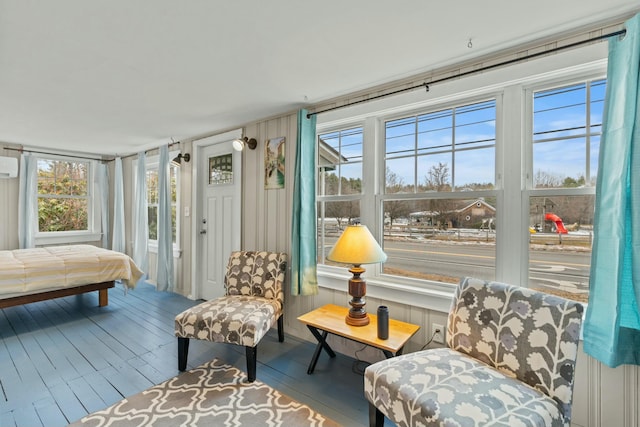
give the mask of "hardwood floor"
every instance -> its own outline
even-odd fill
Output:
[[[0,426],[64,426],[90,413],[177,375],[177,341],[173,334],[173,321],[176,314],[197,303],[179,295],[155,291],[151,285],[144,284],[125,295],[121,287],[109,290],[109,306],[97,308],[97,292],[68,297],[0,310]],[[322,355],[313,375],[307,375],[306,369],[316,345],[287,335],[284,343],[279,343],[273,329],[261,342],[258,348],[257,379],[302,402],[345,426],[368,426],[368,405],[362,390],[362,375],[353,371],[354,360],[339,354],[334,360]],[[191,340],[188,369],[215,358],[246,371],[244,347]]]

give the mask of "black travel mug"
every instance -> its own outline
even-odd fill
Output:
[[[379,306],[377,312],[377,330],[378,338],[384,340],[388,339],[389,329],[389,312],[387,306]]]

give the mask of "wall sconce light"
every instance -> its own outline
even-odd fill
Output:
[[[256,148],[257,144],[257,140],[254,138],[248,139],[250,138],[244,137],[241,139],[235,139],[233,142],[233,148],[237,151],[242,151],[245,146],[246,145],[249,149],[253,150]]]
[[[183,158],[185,162],[189,162],[190,160],[190,154],[188,153],[184,153],[186,154],[179,153],[172,161],[172,163],[178,165],[178,167],[181,163],[181,161]]]

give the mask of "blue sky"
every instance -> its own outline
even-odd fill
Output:
[[[477,103],[386,122],[386,166],[406,185],[423,185],[430,168],[439,163],[445,163],[449,170],[449,184],[453,178],[456,188],[475,183],[495,183],[495,100]],[[587,93],[590,97],[590,128],[592,132],[600,132],[605,91],[605,81],[592,82],[589,89],[583,84],[538,92],[534,96],[533,170],[535,174],[540,171],[563,180],[567,177],[578,178],[585,175],[595,182],[600,139],[599,135],[591,135],[588,148],[585,134]],[[362,164],[363,136],[362,127],[323,135],[323,140],[349,161],[341,167],[340,175],[347,178],[362,178]]]

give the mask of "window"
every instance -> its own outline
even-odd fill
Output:
[[[226,155],[217,156],[209,158],[209,185],[216,185],[233,184],[233,159],[232,154],[224,154]]]
[[[341,233],[345,225],[360,222],[360,205],[362,197],[363,159],[363,128],[359,127],[334,132],[324,133],[318,137],[318,161],[317,165],[318,201],[318,262],[323,263],[325,257]]]
[[[385,124],[386,193],[446,192],[493,188],[495,176],[495,125],[496,105],[495,100],[446,109],[412,117],[389,121]]]
[[[158,183],[158,168],[157,159],[153,159],[154,161],[149,162],[147,166],[146,176],[147,194],[148,217],[149,239],[152,243],[157,244],[158,234],[158,207],[159,199],[158,192],[159,188]],[[179,227],[177,214],[178,210],[179,166],[170,162],[169,169],[171,196],[172,220],[172,241],[175,245]]]
[[[496,101],[493,99],[477,103],[467,104],[385,122],[385,188],[381,201],[384,218],[383,248],[389,257],[382,270],[387,274],[452,283],[459,283],[460,277],[473,271],[475,276],[488,279],[495,279],[495,227],[496,197],[492,191],[495,186]]]
[[[381,214],[383,248],[389,257],[381,272],[390,275],[456,283],[465,272],[489,279],[495,279],[495,144],[496,100],[492,99],[390,120],[384,121],[384,187],[377,190],[380,196],[372,210]],[[346,223],[360,222],[363,167],[363,127],[321,133],[318,139],[318,221],[319,263],[331,264],[324,259]],[[460,244],[454,250],[452,242]]]
[[[587,72],[584,68],[539,74],[522,69],[525,76],[505,86],[495,82],[459,94],[452,88],[438,99],[425,101],[423,106],[411,102],[404,108],[397,99],[388,101],[387,108],[353,117],[333,115],[331,121],[318,120],[318,256],[320,284],[343,289],[334,278],[338,270],[324,259],[346,223],[361,222],[366,224],[382,245],[389,259],[379,267],[367,268],[369,286],[378,286],[378,294],[395,298],[400,290],[412,304],[411,293],[433,296],[466,276],[515,283],[578,299],[587,299],[597,168],[605,89],[604,66],[595,63]],[[554,67],[550,60],[545,67]]]
[[[91,205],[90,200],[89,175],[90,167],[88,161],[78,161],[43,159],[38,159],[37,163],[38,191],[38,232],[47,232],[88,231]]]
[[[532,93],[533,105],[532,160],[533,174],[529,196],[530,235],[529,256],[529,285],[553,292],[577,294],[578,299],[587,300],[595,200],[595,190],[606,81],[602,79],[536,91]]]

